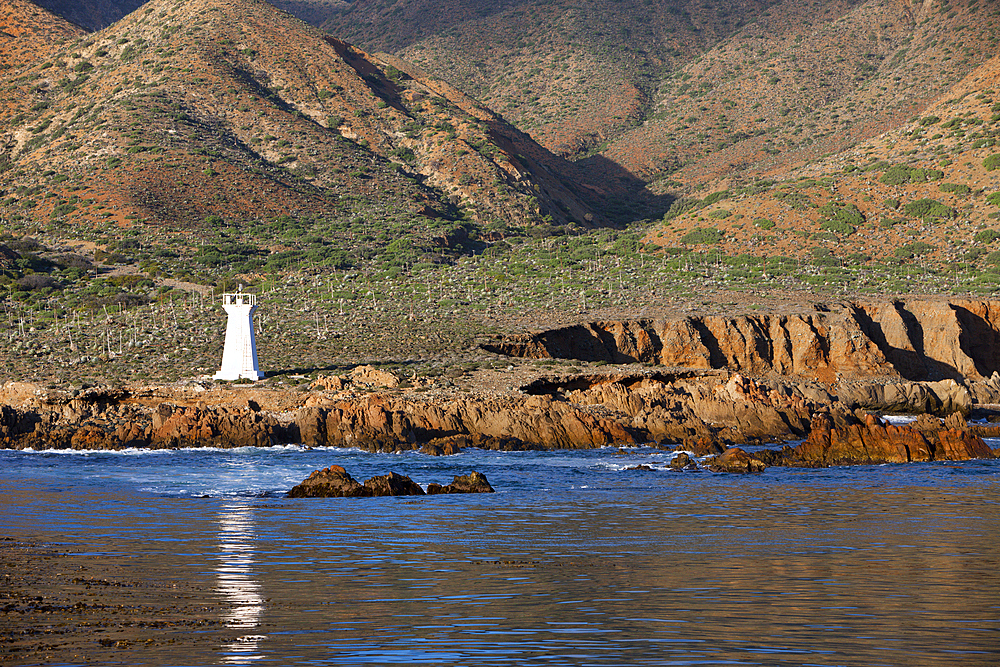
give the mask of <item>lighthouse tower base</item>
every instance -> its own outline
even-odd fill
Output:
[[[242,379],[259,380],[265,376],[259,369],[253,323],[253,315],[257,307],[256,295],[239,292],[223,294],[223,306],[228,315],[226,337],[221,368],[213,377],[217,380],[233,381]]]

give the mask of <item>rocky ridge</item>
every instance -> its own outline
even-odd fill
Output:
[[[650,363],[670,367],[729,370],[754,375],[772,375],[809,378],[828,383],[880,377],[918,381],[985,380],[1000,370],[1000,303],[981,300],[899,300],[888,302],[846,302],[818,305],[810,312],[728,316],[679,316],[667,319],[593,322],[528,334],[512,335],[481,343],[484,349],[513,357],[574,359],[615,363]],[[892,403],[893,399],[883,392],[873,403]]]

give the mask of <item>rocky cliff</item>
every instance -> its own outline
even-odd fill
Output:
[[[525,335],[504,337],[482,344],[483,349],[513,357],[573,359],[617,363],[643,362],[675,367],[731,370],[750,374],[806,377],[830,383],[842,378],[894,377],[914,381],[985,379],[1000,370],[1000,301],[961,301],[899,300],[879,303],[838,303],[801,313],[728,316],[686,316],[665,319],[593,322]]]

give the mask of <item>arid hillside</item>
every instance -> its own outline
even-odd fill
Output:
[[[746,263],[766,275],[768,265],[774,274],[805,266],[815,284],[837,283],[852,269],[855,287],[896,284],[922,273],[925,285],[951,283],[953,291],[994,289],[998,282],[1000,226],[1000,98],[1000,58],[994,57],[898,128],[835,155],[812,162],[786,174],[784,182],[761,181],[748,187],[719,190],[705,198],[678,201],[672,214],[646,238],[657,245],[717,251],[736,256],[742,253]]]
[[[692,0],[509,0],[489,4],[478,0],[413,1],[271,0],[274,5],[368,52],[393,54],[465,92],[556,153],[577,161],[600,182],[631,188],[636,177],[663,195],[689,194],[775,174],[818,157],[838,152],[903,123],[995,53],[1000,35],[1000,9],[977,0],[830,0],[809,4],[783,0],[748,0],[736,3],[703,3]],[[129,10],[136,0],[93,0],[105,13]]]
[[[781,176],[787,169],[845,149],[894,128],[914,117],[961,79],[996,54],[1000,30],[1000,10],[996,5],[962,2],[871,0],[861,3],[824,3],[818,7],[789,2],[769,10],[664,81],[654,107],[642,125],[614,139],[602,154],[665,191],[684,192],[746,183],[748,179]]]
[[[44,60],[50,52],[57,50],[63,43],[71,38],[81,36],[85,31],[27,0],[6,0],[0,8],[0,78],[5,77],[11,72],[24,66]]]
[[[47,59],[4,77],[0,159],[6,164],[0,213],[20,228],[55,227],[82,237],[146,224],[149,243],[169,243],[182,253],[226,233],[223,227],[265,226],[274,219],[325,219],[342,252],[370,234],[374,222],[386,245],[406,229],[416,247],[447,234],[459,222],[500,229],[550,221],[598,224],[614,192],[587,187],[578,167],[556,157],[463,94],[399,60],[374,58],[260,1],[154,0],[109,29],[70,41]]]
[[[554,151],[576,158],[598,154],[667,192],[688,192],[720,179],[758,175],[838,150],[877,135],[905,120],[996,52],[999,25],[996,5],[976,1],[836,0],[807,4],[786,0],[711,4],[682,0],[573,0],[490,3],[462,0],[441,3],[377,0],[352,4],[345,10],[327,4],[325,28],[367,49],[393,52],[458,85]]]
[[[593,152],[607,140],[642,122],[657,101],[660,82],[774,4],[774,0],[748,0],[736,3],[703,3],[686,0],[622,0],[559,0],[555,2],[512,0],[497,3],[478,0],[450,0],[443,2],[379,0],[353,3],[345,11],[332,11],[322,27],[370,50],[393,52],[456,84],[557,153],[578,157]]]

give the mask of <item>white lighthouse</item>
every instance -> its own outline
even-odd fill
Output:
[[[240,379],[260,380],[265,376],[259,370],[253,323],[253,315],[257,307],[257,295],[240,292],[223,294],[223,306],[228,315],[227,329],[221,369],[213,379],[233,381]]]

